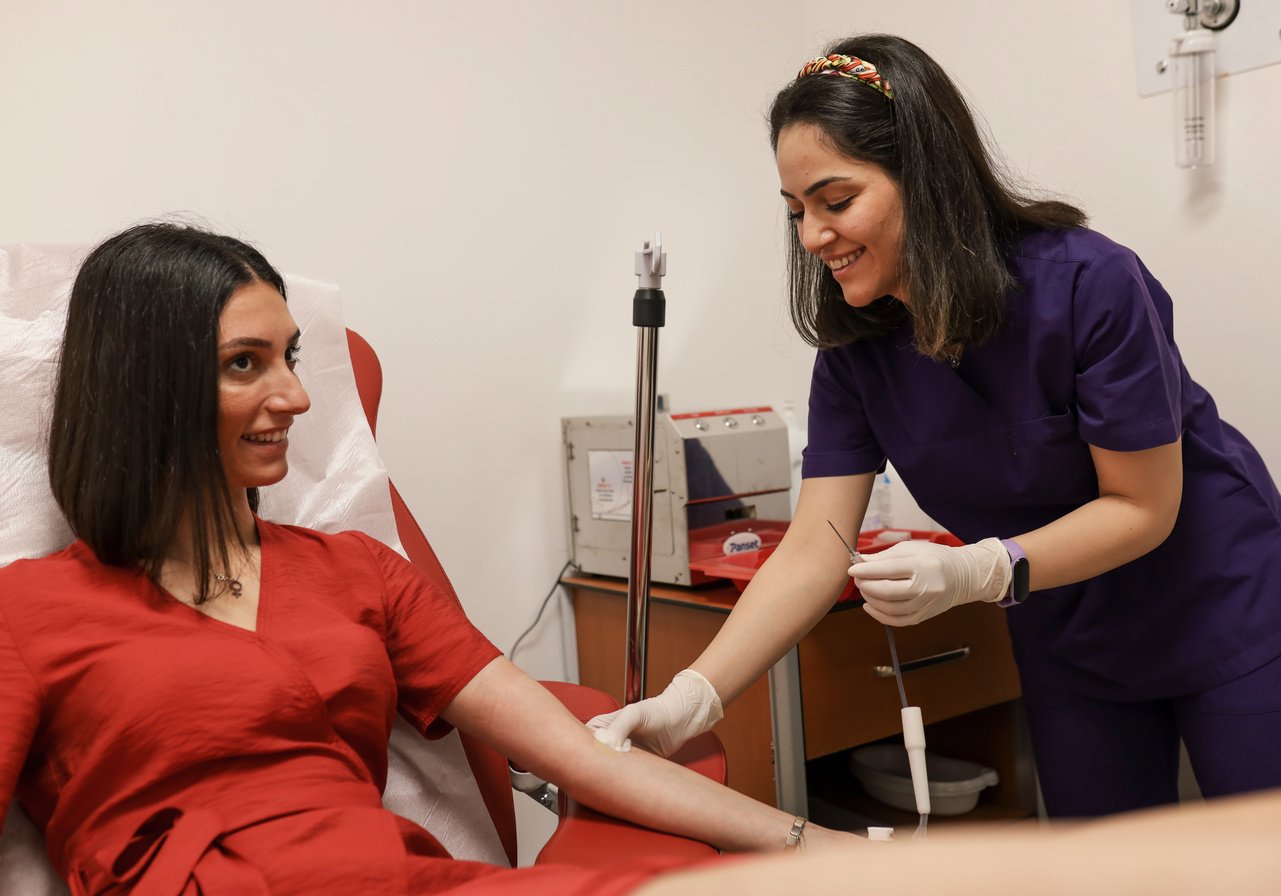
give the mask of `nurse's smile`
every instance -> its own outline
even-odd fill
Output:
[[[865,250],[861,249],[854,253],[834,259],[823,259],[835,277],[839,280],[844,276],[848,276],[854,263],[863,256]]]

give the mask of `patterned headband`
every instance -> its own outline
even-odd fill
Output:
[[[806,64],[797,74],[797,79],[816,74],[837,75],[859,81],[889,99],[893,99],[893,91],[888,79],[883,78],[873,64],[852,56],[833,54],[825,57],[818,57]]]

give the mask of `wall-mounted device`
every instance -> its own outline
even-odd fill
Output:
[[[1177,166],[1188,168],[1212,165],[1216,156],[1216,83],[1224,77],[1281,62],[1281,3],[1276,0],[1130,0],[1136,67],[1136,85],[1140,96],[1152,96],[1169,90],[1172,97],[1174,155]]]

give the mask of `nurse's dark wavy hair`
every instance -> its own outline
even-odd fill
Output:
[[[156,580],[180,518],[190,512],[198,604],[210,598],[213,573],[230,570],[228,545],[244,546],[233,523],[233,503],[219,451],[219,318],[226,301],[237,289],[259,280],[286,294],[283,279],[257,250],[238,240],[186,225],[165,222],[138,225],[104,241],[86,256],[72,287],[60,356],[49,441],[49,473],[53,494],[72,529],[104,564],[140,569]],[[250,504],[257,509],[257,492],[250,489]]]
[[[796,227],[789,227],[788,263],[792,320],[801,336],[812,345],[824,349],[887,333],[911,317],[918,352],[935,359],[950,358],[960,346],[984,341],[995,333],[1004,319],[1005,295],[1015,284],[1006,259],[1021,234],[1034,228],[1065,229],[1084,226],[1087,215],[1073,205],[1023,192],[989,153],[971,110],[950,77],[920,47],[894,35],[870,34],[841,40],[823,52],[857,57],[873,64],[892,87],[892,100],[849,77],[815,74],[793,81],[776,95],[769,114],[771,144],[776,151],[782,129],[797,124],[816,126],[833,148],[851,158],[881,167],[901,189],[903,210],[903,231],[899,276],[911,305],[883,297],[862,310],[847,305],[828,267],[802,247]]]

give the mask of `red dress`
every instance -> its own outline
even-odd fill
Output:
[[[81,542],[42,560],[16,562],[0,571],[0,818],[15,791],[45,835],[50,858],[76,894],[426,894],[464,885],[463,892],[621,892],[652,872],[654,865],[608,874],[573,868],[508,869],[452,859],[429,833],[381,808],[390,727],[397,709],[429,736],[449,730],[437,715],[499,651],[469,623],[447,583],[432,581],[394,552],[358,532],[334,536],[260,521],[262,571],[257,628],[252,632],[208,617],[164,592],[139,573],[103,566]]]

